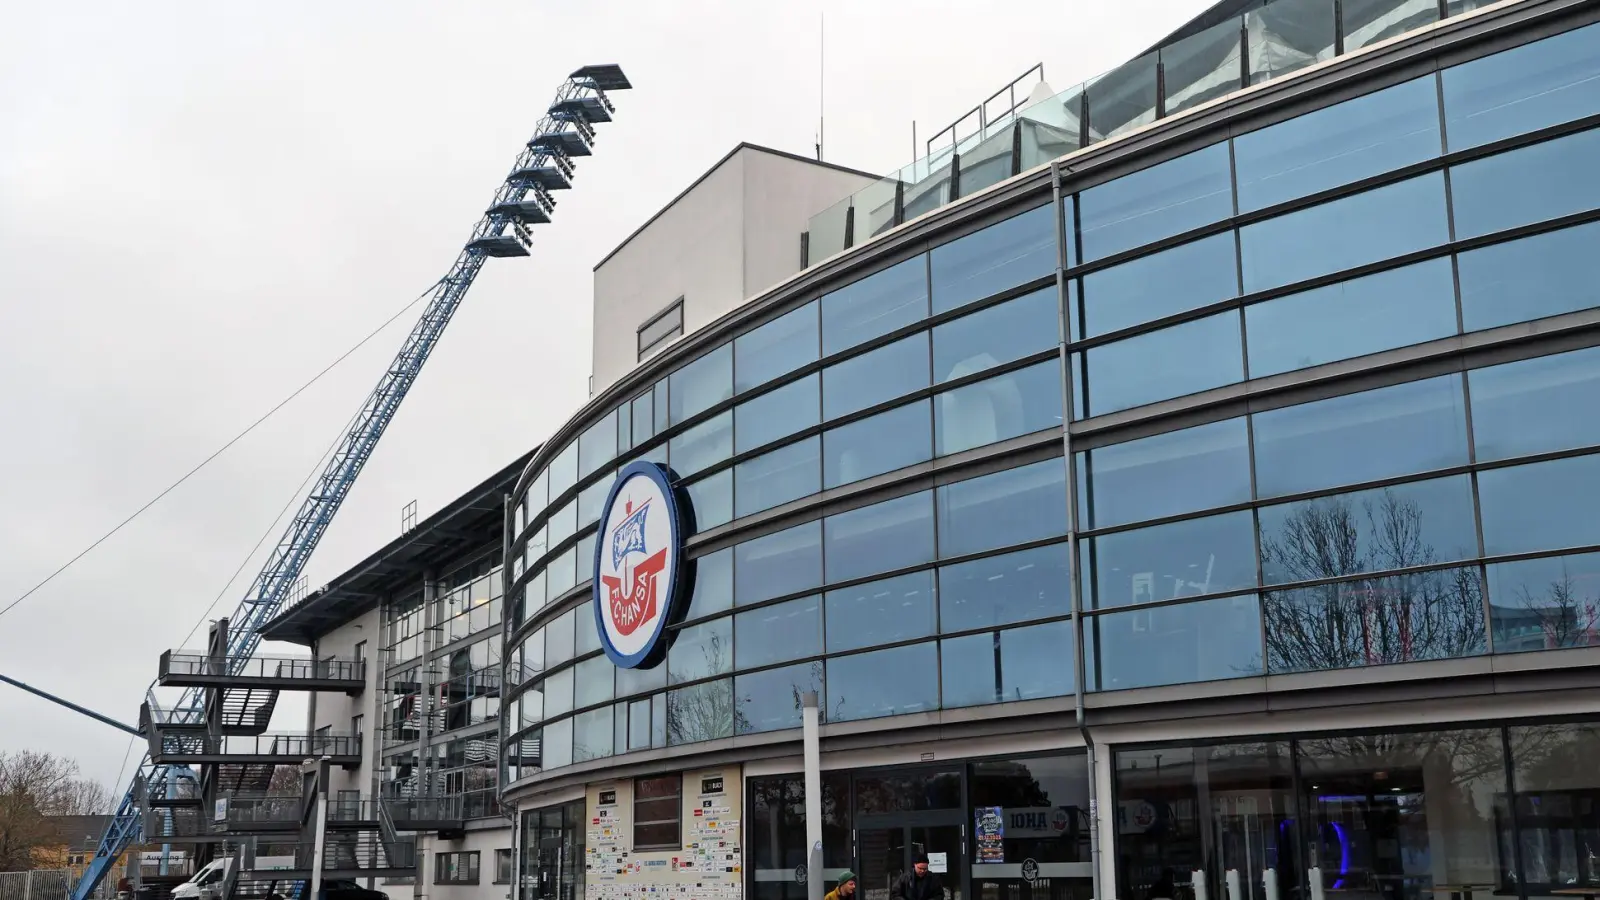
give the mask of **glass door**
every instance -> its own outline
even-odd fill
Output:
[[[926,877],[933,878],[947,900],[962,900],[966,896],[967,864],[964,852],[964,829],[957,812],[908,814],[898,820],[887,817],[864,817],[856,833],[856,869],[860,894],[863,900],[889,900],[894,883],[913,869],[920,859],[927,862]]]

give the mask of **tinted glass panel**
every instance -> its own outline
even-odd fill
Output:
[[[1511,324],[1600,306],[1600,257],[1591,250],[1600,243],[1600,223],[1592,223],[1473,250],[1459,255],[1458,261],[1464,328],[1471,331]]]
[[[603,478],[579,492],[577,507],[577,527],[581,528],[598,520],[606,499],[614,482],[612,479]]]
[[[937,608],[934,573],[929,570],[826,592],[826,628],[827,650],[832,653],[898,642],[933,635],[937,629]]]
[[[1310,113],[1234,138],[1240,212],[1259,209],[1353,182],[1439,156],[1441,147],[1435,79],[1430,75]]]
[[[1438,0],[1342,0],[1341,5],[1345,52],[1349,52],[1422,27],[1439,19]]]
[[[1262,666],[1260,607],[1255,594],[1167,606],[1139,609],[1092,617],[1086,621],[1087,639],[1092,640],[1091,677],[1097,690],[1114,690],[1225,679],[1261,674]]]
[[[1600,623],[1600,554],[1585,554],[1503,563],[1487,567],[1490,604],[1495,652],[1502,653],[1593,645]]]
[[[573,745],[573,721],[568,719],[546,725],[542,730],[542,736],[540,740],[541,761],[545,770],[571,765]]]
[[[550,717],[560,716],[572,710],[574,668],[568,668],[547,677],[542,685],[545,705],[545,716]]]
[[[1254,587],[1257,583],[1254,519],[1250,512],[1243,511],[1212,517],[1184,521],[1094,538],[1086,547],[1082,559],[1093,574],[1093,589],[1089,605],[1102,609]]]
[[[939,383],[971,375],[995,366],[1057,347],[1060,323],[1056,288],[1052,286],[938,326],[932,331],[934,382]]]
[[[658,434],[666,430],[669,424],[669,378],[662,378],[653,388],[654,398],[652,405],[654,417],[654,432]]]
[[[574,736],[573,759],[578,762],[610,756],[613,752],[613,732],[612,706],[607,706],[578,715],[574,720]]]
[[[573,587],[576,583],[576,547],[569,549],[562,553],[549,563],[546,572],[548,580],[548,587],[551,598],[555,598]]]
[[[950,633],[976,628],[991,627],[1070,613],[1069,585],[1070,569],[1069,547],[1063,543],[941,567],[938,576],[941,632]]]
[[[680,477],[687,477],[732,456],[733,432],[732,412],[728,411],[714,417],[671,438],[669,452],[673,471]]]
[[[1057,262],[1055,225],[1052,214],[1053,205],[1047,205],[1011,218],[934,249],[931,253],[932,293],[933,313],[939,313],[990,296],[1001,291],[1053,273]]]
[[[1600,393],[1600,348],[1591,348],[1471,371],[1468,375],[1472,407],[1476,458],[1482,462],[1530,454],[1571,449],[1600,443],[1600,419],[1592,415],[1574,415],[1570,412],[1587,408]]]
[[[1600,92],[1595,89],[1600,76],[1600,25],[1592,25],[1444,70],[1442,77],[1450,149],[1465,149],[1600,112]]]
[[[726,523],[734,516],[734,472],[725,470],[716,474],[693,483],[686,488],[694,518],[696,531],[707,530]]]
[[[826,662],[827,707],[829,721],[847,721],[931,710],[938,707],[938,677],[936,644],[930,642],[830,659]]]
[[[1442,173],[1435,172],[1246,226],[1240,232],[1246,292],[1266,290],[1443,244],[1449,239]]]
[[[1234,383],[1243,379],[1243,358],[1238,311],[1230,311],[1087,350],[1089,415],[1100,415]]]
[[[1473,558],[1478,554],[1470,480],[1462,475],[1262,508],[1259,513],[1261,554],[1264,580],[1269,585],[1384,571]]]
[[[1595,208],[1600,205],[1600,176],[1592,162],[1600,156],[1600,128],[1541,143],[1452,167],[1451,179],[1457,238],[1469,238]]]
[[[678,632],[669,650],[667,660],[669,683],[675,684],[730,672],[733,668],[733,617],[722,617],[684,628]]]
[[[735,469],[736,512],[742,517],[816,493],[820,490],[819,437],[811,437],[738,464]]]
[[[1062,396],[1063,382],[1059,360],[1054,359],[940,394],[934,397],[936,454],[942,456],[1063,425],[1064,408]]]
[[[573,486],[577,479],[577,446],[575,441],[562,450],[551,462],[547,471],[550,485],[549,496],[552,501],[558,499],[562,493]]]
[[[920,401],[829,430],[822,435],[823,455],[823,487],[830,488],[868,478],[930,459],[932,455],[931,410],[929,401]]]
[[[672,373],[669,378],[669,400],[670,418],[673,423],[678,423],[732,396],[732,367],[733,353],[731,345],[723,345]]]
[[[774,597],[806,590],[820,585],[822,576],[821,527],[820,522],[810,522],[743,543],[735,546],[735,604],[750,604]]]
[[[688,609],[684,617],[690,620],[731,608],[733,588],[733,548],[726,548],[694,560],[694,583]]]
[[[734,618],[736,661],[738,669],[749,669],[809,656],[819,655],[823,652],[822,631],[822,603],[818,596],[813,595],[737,614]]]
[[[1450,336],[1457,330],[1452,267],[1448,259],[1437,259],[1287,296],[1245,308],[1250,377],[1257,378]]]
[[[1464,464],[1468,461],[1465,407],[1460,376],[1448,375],[1261,413],[1254,415],[1257,488],[1259,497],[1272,497]]]
[[[829,583],[847,580],[931,561],[934,557],[934,525],[932,492],[922,492],[832,516],[824,520],[826,573]]]
[[[1072,694],[1075,671],[1071,625],[1067,622],[1054,622],[1022,628],[983,633],[941,641],[942,705],[951,708],[1061,696]]]
[[[1600,544],[1600,518],[1593,514],[1593,498],[1600,493],[1600,456],[1587,456],[1482,472],[1478,478],[1486,555],[1495,555]]]
[[[951,557],[1066,534],[1067,520],[1064,462],[1058,458],[938,487],[939,525],[939,551],[941,557]]]
[[[1232,215],[1232,191],[1228,146],[1223,142],[1083,191],[1079,196],[1083,258],[1087,262],[1181,233]]]
[[[734,680],[736,733],[744,734],[802,727],[801,696],[807,692],[815,692],[823,698],[823,662],[816,661],[783,668],[739,675]]]
[[[729,737],[734,731],[734,708],[731,678],[670,691],[666,701],[666,742],[671,746]]]
[[[1237,296],[1239,287],[1236,247],[1232,231],[1204,238],[1084,276],[1082,302],[1086,337],[1093,337]]]
[[[734,344],[735,389],[741,392],[793,371],[819,358],[819,320],[818,303],[812,302],[736,338]]]
[[[598,656],[586,660],[578,664],[575,670],[575,708],[589,706],[612,699],[615,667],[606,656]]]
[[[823,355],[829,355],[925,318],[928,314],[928,297],[925,256],[918,256],[826,295],[821,300]]]
[[[601,468],[617,456],[617,414],[614,410],[583,433],[579,439],[579,478],[585,477]]]
[[[1269,671],[1286,672],[1344,668],[1476,655],[1485,652],[1486,640],[1481,582],[1476,567],[1405,574],[1269,592],[1263,596]]]
[[[832,419],[903,395],[929,385],[929,353],[928,336],[926,331],[831,366],[823,370],[823,410],[825,419]]]
[[[655,434],[654,425],[653,392],[648,392],[634,399],[631,404],[632,414],[632,444],[636,446],[643,443]]]
[[[820,421],[820,403],[819,376],[814,374],[741,404],[735,408],[735,453],[743,453],[795,433]]]
[[[1080,517],[1083,528],[1102,528],[1249,501],[1250,495],[1249,452],[1245,419],[1237,418],[1092,450],[1077,465],[1086,482],[1086,490],[1080,491]]]
[[[649,669],[616,669],[616,691],[618,698],[662,688],[667,684],[668,665],[658,665]]]

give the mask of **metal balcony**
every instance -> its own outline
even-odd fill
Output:
[[[465,832],[466,813],[461,796],[433,797],[386,798],[381,801],[388,816],[396,830],[410,832],[435,832],[445,835],[455,835]]]
[[[228,835],[221,833],[213,826],[205,810],[197,807],[178,809],[146,809],[141,825],[143,839],[146,844],[166,843],[179,844],[219,844],[228,840]]]
[[[212,831],[243,834],[294,833],[301,828],[306,814],[304,797],[298,795],[279,794],[275,795],[233,796],[218,800],[222,816],[220,820],[213,818],[211,825]]]
[[[351,768],[361,763],[361,739],[359,735],[339,735],[267,734],[255,736],[215,736],[157,728],[149,731],[150,760],[158,764],[201,765],[205,764],[296,765],[309,759],[329,757],[334,765]]]
[[[340,691],[354,696],[365,688],[366,664],[363,660],[284,657],[214,657],[201,652],[167,651],[161,655],[158,677],[159,685],[175,687],[234,687],[313,691]]]
[[[414,874],[416,869],[416,847],[410,842],[387,842],[375,834],[361,834],[345,832],[331,832],[325,838],[322,871],[324,879],[358,879],[388,877],[403,877]],[[302,880],[310,878],[314,865],[315,844],[297,842],[283,845],[275,850],[272,860],[276,862],[280,856],[292,856],[292,868],[262,868],[265,852],[253,859],[247,853],[240,871],[285,880]]]
[[[220,717],[219,728],[223,735],[259,735],[265,733],[270,724],[279,693],[276,689],[256,688],[228,688],[221,691],[221,703],[215,714]],[[188,711],[164,710],[147,702],[141,705],[139,728],[147,734],[152,726],[169,731],[186,731],[204,732],[209,730],[205,715],[192,714]]]

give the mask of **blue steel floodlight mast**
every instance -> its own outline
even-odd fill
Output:
[[[591,155],[595,124],[611,121],[612,105],[606,93],[632,87],[617,65],[594,65],[577,70],[566,80],[484,216],[480,219],[448,274],[437,283],[424,313],[385,372],[230,621],[227,654],[229,672],[234,675],[259,646],[258,629],[276,615],[460,303],[488,256],[528,256],[529,225],[549,223],[555,204],[550,192],[571,187],[574,157]],[[146,755],[102,838],[94,859],[72,892],[72,900],[86,900],[140,833],[140,807],[146,798],[164,790],[174,767],[152,765]],[[203,717],[205,689],[190,688],[170,712],[168,720],[193,724]]]

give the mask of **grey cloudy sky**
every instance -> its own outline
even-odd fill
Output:
[[[588,398],[591,266],[741,139],[810,155],[818,116],[818,11],[826,11],[827,159],[876,172],[909,163],[913,119],[924,137],[1039,60],[1057,90],[1121,63],[1209,5],[1205,0],[1010,0],[998,5],[932,0],[520,2],[511,0],[230,3],[3,3],[0,13],[0,606],[4,606],[200,460],[442,275],[565,75],[584,63],[621,63],[636,89],[617,97],[619,111],[529,259],[490,261],[311,563],[310,584],[324,583],[398,533],[401,507],[415,498],[424,516],[539,442]],[[0,622],[0,670],[132,722],[161,650],[179,645],[363,399],[413,319],[410,313],[252,436]],[[89,775],[112,782],[129,746],[122,734],[0,685],[0,751],[32,747],[77,757]],[[230,612],[260,563],[253,559],[212,615]]]

